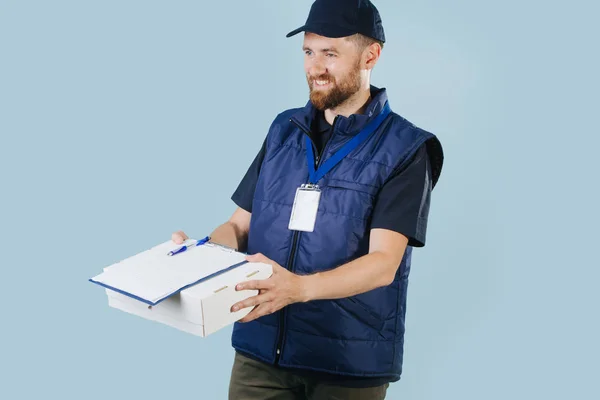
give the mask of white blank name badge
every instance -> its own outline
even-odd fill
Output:
[[[308,232],[313,232],[315,224],[321,192],[318,186],[310,185],[303,185],[297,189],[295,198],[288,227],[291,230],[303,231]]]

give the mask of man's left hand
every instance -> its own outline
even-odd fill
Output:
[[[298,302],[305,301],[305,294],[304,281],[302,277],[293,273],[258,252],[257,254],[247,256],[246,260],[250,262],[260,262],[272,265],[273,273],[268,279],[247,281],[237,285],[235,290],[259,290],[258,295],[246,299],[233,305],[231,310],[236,311],[248,307],[255,307],[252,311],[238,322],[248,322],[263,316],[273,313],[290,304]]]

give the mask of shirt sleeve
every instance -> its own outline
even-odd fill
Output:
[[[425,143],[418,150],[409,163],[395,171],[381,189],[376,198],[371,223],[371,229],[376,228],[388,229],[402,234],[409,238],[408,246],[419,247],[424,247],[426,239],[426,232],[432,187],[431,174],[431,168]]]
[[[231,198],[239,207],[251,213],[254,194],[260,171],[261,166],[266,152],[266,138],[260,150],[253,161]]]

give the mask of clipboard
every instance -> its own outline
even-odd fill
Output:
[[[176,255],[168,256],[170,251],[181,246],[170,240],[104,268],[104,272],[88,280],[93,283],[151,306],[155,306],[167,298],[188,288],[238,267],[247,263],[245,259],[246,254],[224,246],[209,242],[203,244]],[[196,240],[188,239],[183,245],[193,244]]]

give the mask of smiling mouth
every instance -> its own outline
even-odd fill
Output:
[[[330,81],[328,80],[313,80],[314,86],[317,87],[324,87],[329,85],[330,83]]]

